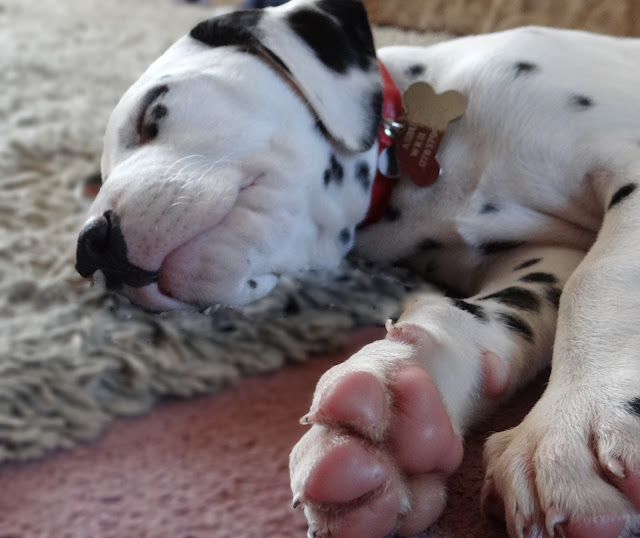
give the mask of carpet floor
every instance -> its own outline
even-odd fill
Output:
[[[383,335],[384,329],[365,329],[353,333],[346,348],[340,353],[318,357],[275,373],[241,380],[235,386],[217,395],[165,402],[143,417],[116,420],[98,440],[35,462],[6,464],[0,468],[0,537],[5,538],[293,538],[306,536],[306,523],[301,510],[293,511],[288,480],[288,453],[305,429],[297,421],[308,409],[315,382],[325,370],[347,358],[354,350]],[[515,426],[540,394],[543,382],[538,382],[466,440],[463,466],[449,479],[449,503],[441,519],[419,538],[506,538],[504,526],[481,515],[479,500],[483,477],[481,461],[483,443],[487,433]]]

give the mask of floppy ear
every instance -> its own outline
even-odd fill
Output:
[[[370,148],[376,139],[380,121],[382,101],[381,85],[373,41],[365,9],[359,0],[293,0],[287,4],[274,8],[234,12],[199,23],[190,33],[191,37],[213,47],[234,45],[248,51],[267,55],[287,73],[317,115],[323,130],[342,148],[351,152],[361,152]]]

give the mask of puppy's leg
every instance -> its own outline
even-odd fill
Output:
[[[302,503],[310,525],[310,536],[355,537],[381,537],[393,531],[410,536],[433,524],[445,506],[445,478],[457,469],[462,457],[462,436],[475,419],[504,399],[548,364],[556,319],[556,306],[564,283],[584,254],[560,249],[520,249],[508,255],[498,256],[488,269],[482,292],[466,300],[451,299],[436,295],[421,296],[410,305],[396,324],[389,324],[387,339],[369,344],[344,363],[328,371],[319,382],[309,413],[302,421],[312,426],[293,450],[290,462],[294,506]]]
[[[567,283],[561,301],[549,384],[543,396],[519,426],[490,437],[485,450],[487,470],[485,495],[503,503],[508,529],[512,536],[561,536],[601,538],[634,535],[640,528],[640,172],[635,183],[606,177],[594,180],[605,210],[604,220],[597,241]]]

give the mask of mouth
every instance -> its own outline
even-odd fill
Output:
[[[176,276],[171,269],[171,263],[167,263],[176,252],[194,243],[205,234],[209,234],[216,226],[209,226],[198,231],[191,237],[184,238],[171,250],[165,255],[156,270],[144,269],[140,261],[131,262],[128,254],[129,250],[120,226],[120,216],[109,210],[102,215],[89,221],[79,234],[76,256],[76,270],[87,280],[94,281],[94,275],[99,275],[97,280],[109,290],[119,293],[141,307],[154,311],[179,310],[198,310],[197,301],[186,301],[178,298],[176,293],[184,283],[184,279],[178,278],[176,287]]]
[[[148,310],[159,312],[172,310],[191,311],[195,311],[200,310],[196,305],[179,300],[169,294],[164,292],[156,282],[139,288],[126,287],[119,291],[135,304],[139,305]]]

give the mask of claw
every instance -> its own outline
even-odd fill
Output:
[[[552,506],[546,513],[545,524],[547,532],[551,537],[555,536],[556,529],[556,525],[565,521],[566,517]]]
[[[295,509],[299,507],[302,503],[302,499],[300,494],[299,493],[295,495],[293,499],[292,506]]]
[[[488,479],[483,486],[481,496],[481,507],[485,515],[503,521],[505,520],[505,514],[504,505],[496,490],[494,483],[492,479]]]
[[[303,425],[310,425],[315,424],[317,420],[318,414],[317,412],[311,412],[313,413],[309,413],[301,418],[299,422]]]
[[[386,320],[385,325],[385,329],[389,332],[390,332],[394,329],[396,320],[390,318]]]
[[[606,467],[612,474],[621,479],[625,478],[624,468],[621,462],[618,459],[612,458],[606,461]]]
[[[515,518],[514,524],[516,536],[519,538],[524,538],[524,533],[526,525],[527,527],[527,522],[525,517],[522,513],[518,511]]]

